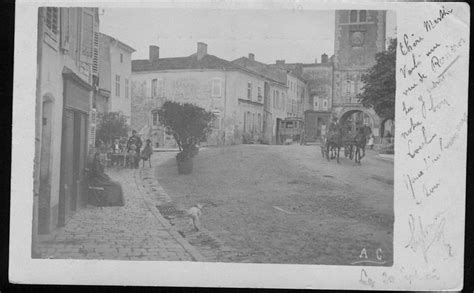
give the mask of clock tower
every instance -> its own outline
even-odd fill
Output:
[[[386,11],[364,10],[338,10],[335,16],[335,44],[334,49],[335,55],[334,64],[336,68],[345,69],[364,69],[369,68],[373,65],[375,61],[374,57],[376,53],[385,50],[385,25]]]
[[[368,10],[337,10],[335,13],[335,37],[333,62],[334,66],[333,91],[333,102],[332,107],[333,117],[337,117],[341,123],[351,122],[354,128],[358,125],[364,124],[377,129],[380,120],[373,110],[364,108],[358,101],[356,97],[362,90],[363,84],[360,77],[371,67],[375,64],[375,54],[385,50],[386,32],[386,11]]]

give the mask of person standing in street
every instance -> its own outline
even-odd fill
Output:
[[[371,133],[368,141],[368,145],[369,149],[371,149],[372,150],[374,146],[374,135],[372,134]]]
[[[142,144],[142,142],[140,138],[137,134],[136,130],[134,130],[132,131],[132,135],[129,139],[127,145],[127,152],[131,151],[130,150],[131,145],[134,145],[135,147],[136,154],[136,158],[139,158],[140,156],[140,151]],[[138,160],[135,160],[134,164],[134,168],[138,168],[139,164]]]

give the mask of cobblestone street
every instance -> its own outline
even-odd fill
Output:
[[[140,178],[140,172],[144,172],[146,168],[135,170],[129,169],[117,170],[109,170],[108,173],[113,180],[121,183],[123,189],[125,205],[121,207],[106,207],[102,208],[90,206],[78,210],[67,223],[65,227],[60,228],[50,235],[40,237],[37,249],[43,258],[68,259],[106,259],[129,260],[162,260],[203,261],[203,256],[197,251],[172,228],[167,221],[162,218],[154,204],[161,201],[165,202],[170,199],[164,194],[160,192],[160,187],[153,181],[148,181],[145,185]],[[154,165],[159,160],[160,156],[155,156]],[[157,196],[150,196],[151,192],[155,192]]]

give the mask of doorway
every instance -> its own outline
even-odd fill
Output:
[[[51,166],[50,166],[53,153],[51,152],[52,136],[52,118],[53,102],[49,101],[44,101],[42,107],[41,136],[39,178],[39,196],[38,219],[38,234],[46,234],[50,232],[51,218]]]
[[[87,114],[80,111],[68,109],[64,109],[61,160],[61,190],[59,200],[58,226],[64,226],[69,216],[77,209],[78,205],[83,206],[86,202],[85,182],[84,171],[86,162],[87,138]]]

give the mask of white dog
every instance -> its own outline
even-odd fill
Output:
[[[199,221],[202,213],[201,210],[203,206],[204,205],[198,204],[197,205],[190,208],[187,212],[188,216],[189,216],[196,231],[199,231]]]

